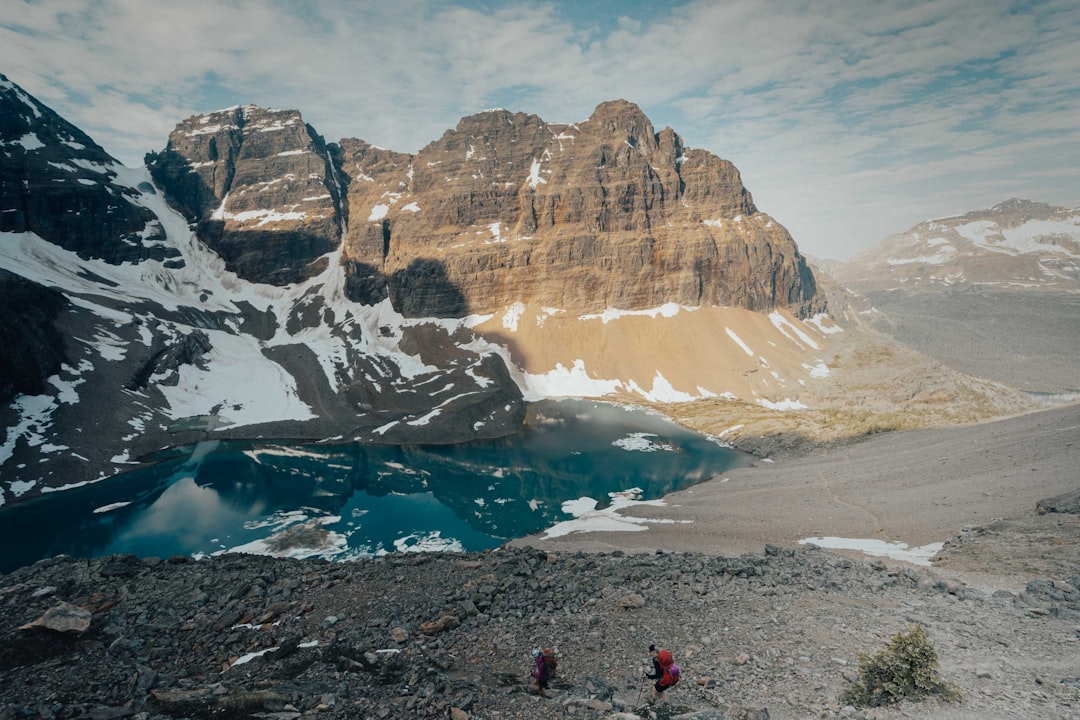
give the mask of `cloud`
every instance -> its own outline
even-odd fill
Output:
[[[192,114],[244,103],[299,110],[329,141],[351,136],[400,151],[416,151],[466,115],[495,106],[534,113],[551,122],[583,121],[600,101],[622,97],[638,103],[658,127],[672,126],[692,145],[736,162],[759,205],[788,226],[802,248],[819,255],[843,258],[931,215],[988,206],[1013,193],[1052,203],[1079,204],[1075,169],[1080,163],[1080,73],[1076,73],[1075,39],[1080,28],[1080,7],[1070,0],[969,0],[861,2],[857,0],[697,0],[667,3],[458,0],[267,2],[260,0],[128,0],[9,2],[0,24],[0,69],[131,165],[147,151],[162,148],[174,124]]]

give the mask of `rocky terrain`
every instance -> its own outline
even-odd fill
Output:
[[[225,259],[228,268],[247,280],[281,285],[311,277],[321,266],[311,263],[342,244],[349,298],[372,305],[388,296],[407,317],[455,317],[497,311],[520,301],[576,312],[647,309],[671,302],[689,306],[730,305],[764,312],[781,306],[804,318],[825,310],[825,302],[792,238],[779,223],[758,210],[734,165],[706,151],[688,148],[670,127],[657,133],[637,105],[621,100],[601,103],[590,118],[575,124],[551,124],[534,115],[495,109],[461,119],[458,126],[413,155],[377,148],[355,137],[327,144],[296,110],[280,111],[248,106],[192,117],[178,124],[163,151],[147,154],[147,167],[168,198],[196,228],[198,236]]]
[[[1021,592],[988,592],[924,569],[847,558],[814,548],[792,550],[766,546],[764,553],[732,557],[662,553],[597,555],[503,548],[484,555],[401,555],[341,564],[232,555],[203,560],[119,557],[47,560],[0,578],[0,717],[161,719],[186,717],[341,718],[797,718],[820,717],[1068,718],[1080,711],[1080,679],[1077,672],[1080,577],[1053,577],[1031,582]],[[921,623],[939,654],[943,677],[964,694],[960,704],[926,703],[863,710],[841,706],[837,698],[857,666],[858,654],[877,652],[893,634]],[[649,707],[640,677],[650,642],[672,648],[684,672],[666,707]],[[560,656],[560,673],[547,700],[526,692],[531,649],[552,646]]]
[[[927,220],[904,232],[891,236],[872,248],[831,268],[831,274],[842,283],[860,289],[884,289],[900,287],[915,291],[928,287],[991,286],[1069,292],[1080,288],[1080,211],[1017,198],[1011,198],[991,207],[950,217]]]
[[[194,117],[178,124],[163,152],[148,154],[147,165],[154,179],[165,191],[172,205],[194,224],[199,238],[223,257],[228,269],[247,279],[281,285],[301,281],[315,275],[328,262],[324,256],[339,245],[345,223],[341,211],[341,192],[323,140],[297,111],[280,111],[247,106]]]

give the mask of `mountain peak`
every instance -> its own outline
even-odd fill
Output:
[[[1039,214],[1047,214],[1059,209],[1048,204],[1031,201],[1023,198],[1015,197],[1011,197],[993,206],[987,211],[976,211],[967,215],[981,214],[985,212],[997,214],[1012,214],[1016,213]]]
[[[600,103],[594,110],[588,121],[606,126],[608,130],[614,133],[624,133],[633,141],[645,140],[649,144],[655,145],[655,131],[651,122],[638,105],[622,99]]]

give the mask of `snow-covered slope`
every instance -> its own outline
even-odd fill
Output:
[[[401,349],[437,335],[449,342],[450,332],[468,333],[465,321],[441,325],[403,318],[387,302],[363,307],[344,298],[342,269],[333,252],[324,272],[304,283],[280,287],[245,282],[226,270],[221,259],[196,240],[187,223],[152,190],[147,172],[115,166],[116,183],[135,190],[137,201],[154,214],[164,230],[164,242],[183,259],[116,264],[80,257],[29,232],[0,234],[0,266],[40,285],[61,290],[72,304],[57,320],[67,340],[68,361],[40,395],[20,395],[3,411],[7,430],[0,452],[5,498],[98,480],[131,467],[132,459],[166,446],[210,438],[274,436],[318,439],[446,442],[494,436],[518,430],[524,414],[521,394],[496,354],[461,350],[427,357]]]

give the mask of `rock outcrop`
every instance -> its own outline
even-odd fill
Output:
[[[0,74],[0,232],[31,232],[84,258],[98,258],[114,264],[151,259],[177,258],[177,253],[160,245],[165,234],[153,214],[136,202],[138,191],[115,182],[119,163],[83,132],[29,95],[4,76]]]
[[[279,111],[246,106],[188,118],[175,127],[163,152],[149,154],[146,162],[156,182],[163,187],[169,201],[196,225],[198,237],[225,259],[228,268],[247,280],[283,285],[307,279],[326,266],[314,261],[338,247],[344,223],[340,213],[340,189],[323,140],[294,110]]]
[[[69,302],[59,291],[44,287],[0,268],[0,345],[3,349],[0,359],[0,403],[6,403],[19,394],[35,395],[41,392],[48,377],[58,372],[66,357],[63,338],[53,322],[58,314]]]
[[[673,302],[689,306],[729,305],[764,311],[783,306],[801,317],[824,310],[825,302],[787,230],[756,208],[734,165],[705,151],[688,149],[671,128],[657,133],[639,107],[622,100],[601,104],[587,121],[571,125],[548,124],[536,116],[496,109],[462,119],[456,127],[412,157],[375,148],[359,140],[340,141],[340,168],[350,176],[348,199],[350,222],[345,242],[353,298],[367,303],[388,295],[405,314],[460,315],[494,310],[518,301],[585,312],[607,308],[642,309]],[[431,299],[417,304],[417,294]]]
[[[0,344],[0,507],[57,488],[76,487],[133,469],[159,449],[210,439],[281,437],[337,442],[446,443],[501,437],[521,430],[525,401],[501,356],[480,345],[468,328],[409,322],[384,302],[373,308],[348,301],[341,265],[326,262],[339,249],[343,226],[337,181],[324,142],[295,113],[240,108],[190,120],[175,132],[167,150],[149,158],[165,192],[158,192],[147,169],[123,168],[69,123],[5,79],[0,84]],[[289,286],[271,289],[248,281]]]

